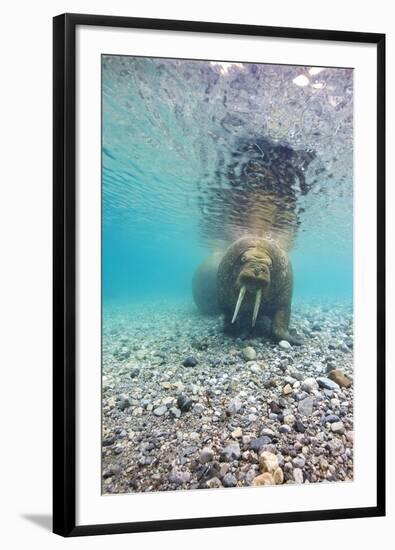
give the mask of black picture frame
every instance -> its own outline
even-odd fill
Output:
[[[368,33],[259,26],[188,21],[76,14],[63,14],[53,18],[53,532],[63,536],[74,536],[217,527],[381,516],[385,515],[385,216],[385,35]],[[377,506],[368,507],[282,513],[245,515],[92,525],[76,525],[76,285],[76,46],[76,29],[77,25],[105,26],[156,30],[219,33],[223,34],[377,44],[377,282]]]

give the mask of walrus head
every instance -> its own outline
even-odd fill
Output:
[[[255,326],[262,298],[267,292],[270,286],[271,280],[271,270],[273,265],[273,261],[267,252],[262,247],[252,242],[250,247],[243,252],[239,259],[239,268],[236,280],[235,285],[239,290],[238,298],[236,303],[232,321],[233,324],[236,319],[243,301],[246,294],[251,294],[255,296],[252,317],[252,326]]]
[[[262,302],[269,297],[272,291],[273,276],[278,277],[281,260],[286,260],[280,249],[272,242],[265,239],[244,237],[233,243],[226,253],[219,267],[218,273],[219,301],[229,307],[234,307],[232,323],[235,322],[243,304],[244,309],[250,306],[252,310],[252,326],[255,326],[259,311]]]

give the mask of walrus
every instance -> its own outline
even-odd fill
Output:
[[[285,340],[292,344],[300,345],[302,341],[289,333],[289,327],[293,286],[293,275],[291,263],[287,253],[278,246],[273,240],[251,237],[243,237],[234,242],[226,251],[218,267],[217,280],[217,290],[218,304],[224,315],[224,330],[236,334],[247,328],[254,328],[260,316],[268,317],[271,321],[271,336],[276,341]]]
[[[200,264],[194,274],[192,282],[192,292],[195,303],[201,313],[208,315],[217,315],[221,313],[218,302],[217,295],[217,277],[218,267],[224,253],[214,252]]]

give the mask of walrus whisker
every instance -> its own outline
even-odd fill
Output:
[[[260,289],[258,289],[256,295],[256,296],[253,313],[252,322],[252,327],[256,326],[255,325],[259,310],[261,302],[262,296],[262,290]]]
[[[242,286],[240,290],[233,317],[231,323],[232,321],[232,325],[236,319],[242,303],[244,297],[246,292],[246,287],[244,286]]]

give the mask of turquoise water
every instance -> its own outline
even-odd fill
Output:
[[[295,276],[294,301],[351,301],[353,281],[352,208],[353,101],[352,70],[268,65],[214,63],[205,61],[173,60],[104,56],[102,72],[103,138],[102,173],[102,261],[103,303],[155,300],[192,300],[191,281],[195,269],[210,252],[223,248],[241,235],[258,233],[260,221],[250,214],[261,180],[255,178],[253,187],[242,175],[250,160],[244,145],[249,143],[255,153],[267,159],[264,142],[274,151],[296,152],[292,168],[283,157],[268,161],[270,170],[279,171],[286,161],[289,169],[285,177],[287,190],[270,189],[280,196],[279,201],[287,201],[287,194],[292,194],[292,209],[299,223],[290,252]]]

